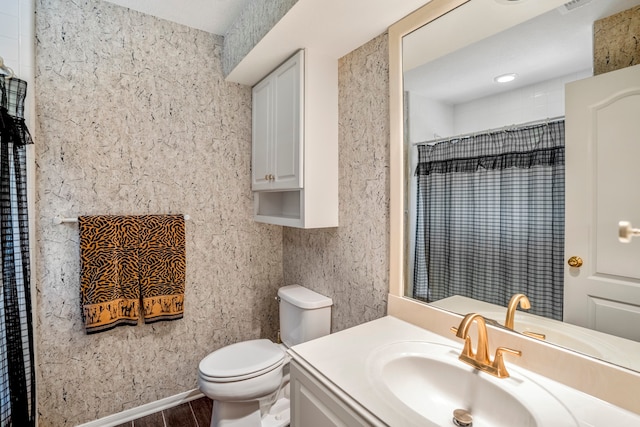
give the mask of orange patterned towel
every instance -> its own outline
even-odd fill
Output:
[[[178,215],[117,216],[100,215],[79,217],[81,272],[81,305],[87,333],[99,332],[121,325],[137,325],[141,310],[146,323],[162,320],[182,319],[186,269],[184,216]]]
[[[150,323],[161,320],[171,320],[183,318],[183,307],[186,263],[185,258],[185,232],[184,217],[180,215],[148,215],[140,217],[139,276],[145,323]]]

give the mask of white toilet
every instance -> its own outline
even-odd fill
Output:
[[[288,366],[289,358],[285,350],[294,345],[330,334],[331,312],[332,299],[298,285],[291,285],[280,288],[278,292],[281,346],[266,339],[260,339],[241,342],[224,347],[211,353],[202,360],[199,365],[198,386],[203,393],[214,401],[211,427],[283,427],[289,425],[290,416],[289,405],[289,381]]]

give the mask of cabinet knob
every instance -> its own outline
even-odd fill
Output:
[[[274,181],[275,180],[275,176],[271,174],[269,174],[269,179],[270,181]]]
[[[269,177],[271,176],[267,174],[267,176],[266,174],[264,178],[267,182],[268,181],[271,179]]]

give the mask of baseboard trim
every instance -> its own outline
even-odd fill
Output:
[[[157,412],[174,407],[187,402],[200,398],[204,396],[199,389],[195,389],[185,392],[130,409],[96,420],[77,426],[78,427],[113,427],[145,416]]]

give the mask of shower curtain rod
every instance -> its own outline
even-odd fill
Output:
[[[533,121],[520,124],[509,125],[497,128],[476,132],[457,135],[455,136],[439,138],[428,141],[418,142],[411,144],[414,146],[436,144],[449,141],[469,138],[481,135],[522,129],[539,125],[553,123],[559,121],[564,120],[565,116],[558,116],[556,117]]]

